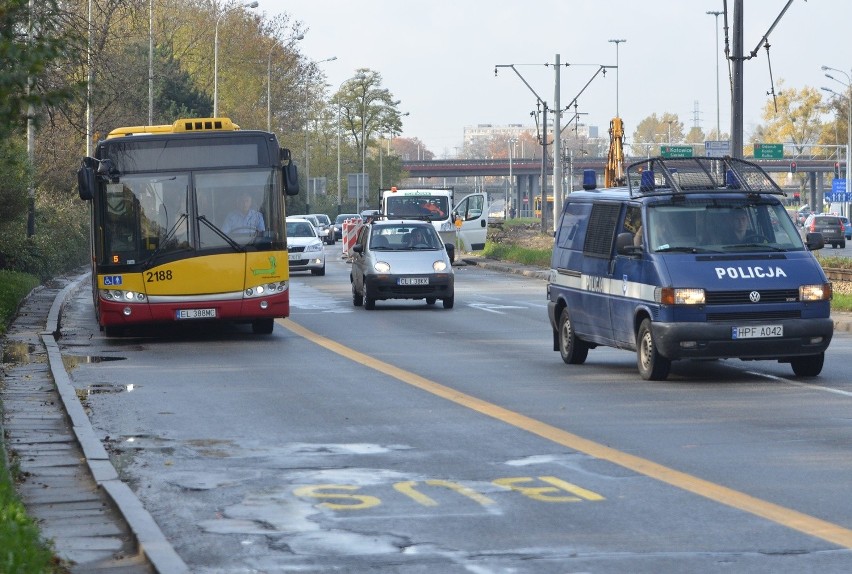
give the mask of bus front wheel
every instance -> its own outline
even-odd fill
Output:
[[[274,323],[274,319],[270,318],[265,318],[261,319],[257,319],[252,322],[252,330],[254,334],[271,334],[273,331]]]

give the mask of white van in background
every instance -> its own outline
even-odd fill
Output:
[[[382,215],[394,219],[418,219],[430,221],[438,232],[444,242],[455,244],[457,235],[461,242],[460,247],[465,251],[475,251],[484,249],[487,231],[487,196],[483,193],[474,193],[466,196],[456,204],[454,200],[452,188],[392,188],[382,191]],[[461,220],[461,224],[458,228],[455,222],[457,218]]]

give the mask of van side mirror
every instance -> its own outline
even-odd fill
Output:
[[[629,232],[622,232],[617,235],[616,240],[616,251],[618,255],[633,256],[641,255],[643,247],[634,245],[634,234]]]
[[[805,243],[808,250],[810,251],[822,249],[825,245],[823,234],[820,232],[810,232],[806,234],[806,239]]]

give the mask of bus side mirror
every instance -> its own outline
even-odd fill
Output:
[[[284,188],[286,195],[291,196],[298,195],[300,191],[299,181],[297,167],[294,161],[291,160],[288,164],[282,167],[283,178],[284,184]]]
[[[78,192],[81,200],[88,201],[93,199],[95,187],[95,172],[94,165],[97,161],[93,158],[87,157],[83,159],[82,164],[77,173],[78,185]]]
[[[282,174],[285,194],[289,196],[298,195],[300,190],[298,175],[298,171],[289,149],[287,148],[279,148],[279,161],[282,166]]]

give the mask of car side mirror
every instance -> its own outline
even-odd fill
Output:
[[[451,243],[445,243],[444,245],[449,257],[450,261],[454,263],[455,257],[455,245]]]

